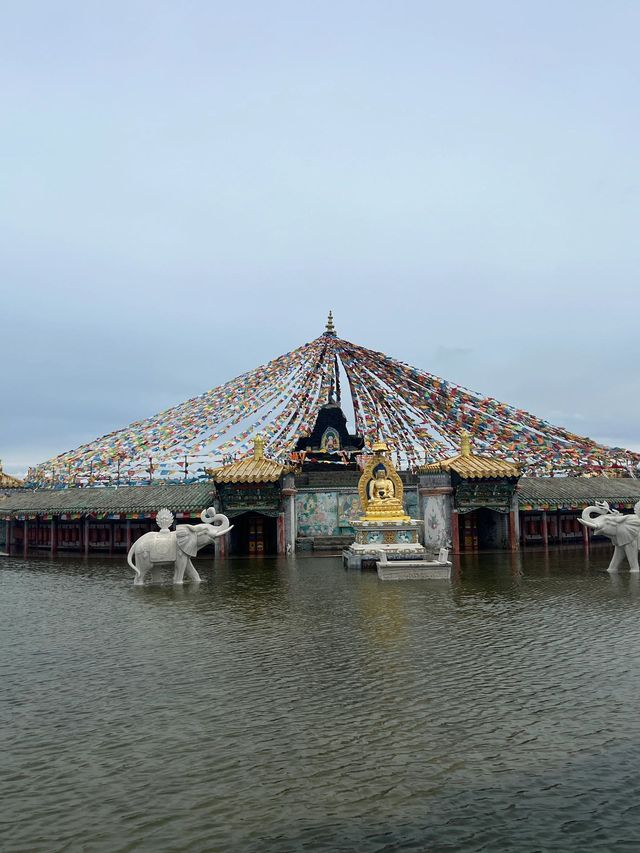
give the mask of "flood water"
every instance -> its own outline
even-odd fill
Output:
[[[199,586],[134,588],[124,559],[0,559],[0,837],[2,851],[275,851],[570,851],[640,850],[640,712],[640,584],[637,576],[604,574],[610,553],[606,548],[586,558],[581,551],[487,555],[462,561],[453,581],[381,583],[373,573],[345,572],[338,558],[198,563],[206,582]]]

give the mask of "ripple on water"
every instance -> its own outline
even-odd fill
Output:
[[[199,587],[132,589],[125,567],[110,561],[4,559],[0,571],[0,709],[3,731],[0,813],[4,850],[150,850],[290,851],[493,850],[639,850],[640,826],[633,809],[640,787],[640,727],[634,705],[640,683],[637,660],[639,591],[637,579],[594,572],[580,554],[551,554],[489,555],[467,560],[454,583],[381,584],[373,574],[344,573],[338,560],[259,561],[203,566],[208,581]]]

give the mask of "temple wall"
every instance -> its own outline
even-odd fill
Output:
[[[354,532],[352,521],[357,520],[362,514],[358,490],[305,490],[299,488],[295,498],[297,525],[297,536],[302,537],[353,536]],[[405,512],[413,518],[420,519],[417,489],[407,488],[404,493]]]

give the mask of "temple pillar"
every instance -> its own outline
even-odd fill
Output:
[[[283,512],[278,515],[276,522],[277,532],[277,551],[278,555],[282,555],[286,553],[285,517],[285,513]]]
[[[283,553],[293,554],[295,552],[297,532],[297,525],[295,499],[297,491],[295,487],[295,480],[293,475],[290,474],[285,476],[282,492],[284,507],[284,549]]]
[[[224,559],[227,555],[228,541],[230,537],[228,534],[215,538],[214,543],[215,559]],[[216,512],[220,512],[222,511],[217,503],[216,508]],[[230,524],[233,524],[232,519]]]
[[[23,558],[26,558],[28,553],[28,545],[29,525],[26,517],[23,523]]]
[[[89,549],[89,544],[90,522],[90,517],[87,515],[84,520],[84,555],[88,557]]]
[[[109,523],[109,538],[108,542],[109,548],[109,555],[113,555],[114,549],[115,523],[111,520]]]
[[[542,511],[541,518],[541,525],[542,543],[545,548],[549,547],[548,546],[548,522],[547,515],[546,511]]]
[[[57,521],[55,516],[52,515],[50,525],[50,550],[51,556],[55,556],[57,552],[58,540],[58,536]]]
[[[128,553],[131,548],[132,544],[132,538],[131,523],[130,519],[126,519],[126,548]]]
[[[459,521],[459,513],[454,509],[451,515],[451,533],[452,553],[456,554],[460,554],[460,544]]]
[[[12,553],[13,538],[14,528],[14,521],[10,518],[7,524],[7,533],[6,546],[7,554],[11,555]]]
[[[518,510],[513,508],[512,508],[509,514],[509,544],[511,552],[519,550],[519,525]]]

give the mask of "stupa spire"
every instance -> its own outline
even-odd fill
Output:
[[[335,329],[332,312],[330,309],[328,316],[326,326],[324,333],[324,336],[337,337],[336,329]]]

